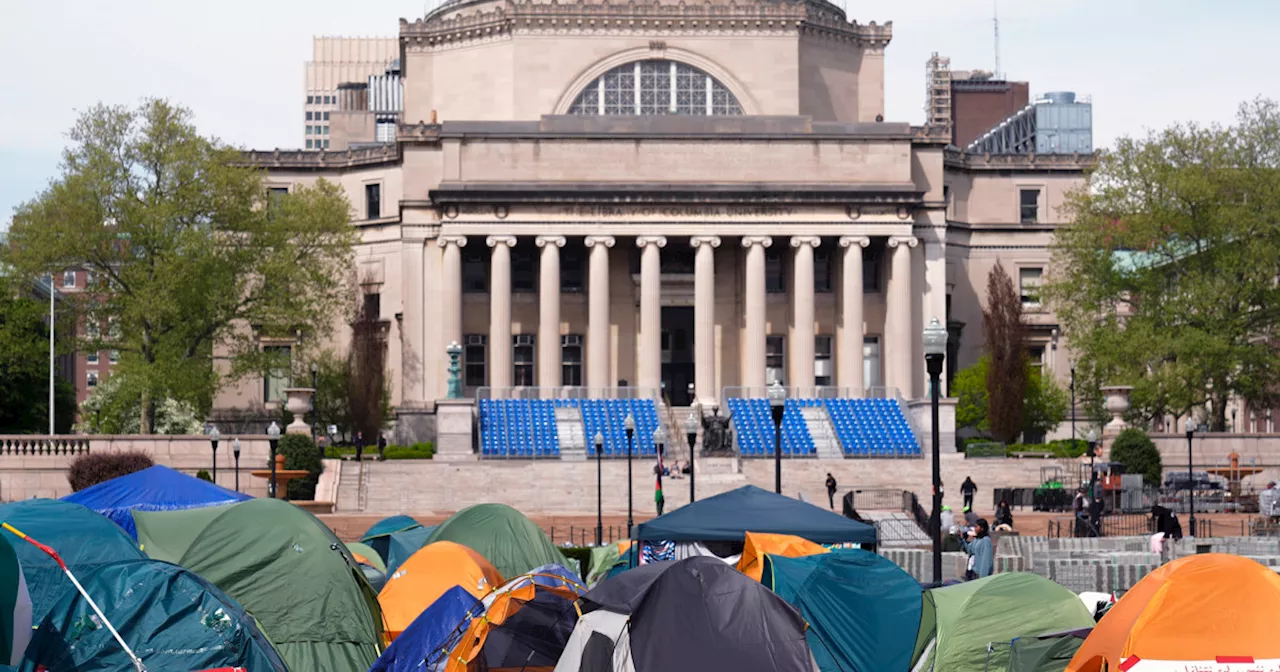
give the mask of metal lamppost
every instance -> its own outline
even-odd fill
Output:
[[[665,452],[666,437],[661,426],[654,429],[652,437],[655,453],[659,458],[660,463]]]
[[[695,469],[694,464],[695,448],[697,431],[699,424],[696,411],[691,410],[688,415],[685,424],[689,450],[689,473],[690,503],[696,502],[695,491]]]
[[[603,542],[602,501],[602,457],[604,438],[602,432],[598,431],[594,437],[595,456],[597,465],[597,516],[596,539],[596,546],[601,546]]]
[[[627,480],[628,508],[627,525],[628,539],[631,536],[633,527],[633,481],[632,477],[633,447],[633,439],[635,431],[635,422],[632,414],[628,413],[624,421],[624,427],[627,439]]]
[[[1087,440],[1090,464],[1089,495],[1091,499],[1095,497],[1095,483],[1096,479],[1095,460],[1097,452],[1097,434],[1091,429],[1087,436]]]
[[[940,584],[942,580],[942,560],[941,525],[942,495],[940,465],[939,405],[940,379],[947,348],[948,333],[935,316],[923,333],[923,343],[927,371],[930,377],[932,465],[932,483],[933,491],[930,532],[932,537],[933,561],[933,583]]]
[[[313,443],[317,443],[317,439],[320,431],[319,426],[320,421],[319,417],[318,396],[318,365],[314,360],[310,366],[312,388],[311,407],[312,405],[311,432],[311,436]],[[321,449],[321,456],[323,459],[323,449]]]
[[[1187,440],[1188,450],[1188,481],[1189,503],[1189,518],[1191,537],[1196,538],[1196,522],[1194,502],[1194,495],[1195,481],[1193,467],[1193,457],[1192,453],[1193,437],[1196,427],[1194,419],[1188,418],[1185,423],[1185,432]]]
[[[235,488],[238,493],[239,491],[239,461],[241,453],[241,446],[239,438],[237,436],[233,441],[233,455],[235,467]]]
[[[217,479],[217,452],[220,436],[220,432],[216,426],[211,425],[209,436],[211,442],[212,452],[212,480],[216,485]]]
[[[774,383],[768,388],[768,399],[775,430],[775,445],[774,449],[775,465],[775,493],[782,494],[781,448],[782,440],[782,425],[785,409],[786,391],[775,377]]]
[[[1069,386],[1071,401],[1071,414],[1070,418],[1071,436],[1071,444],[1074,449],[1076,437],[1076,414],[1075,377],[1076,363],[1073,358],[1070,362],[1070,381]]]
[[[276,458],[281,430],[276,422],[274,420],[267,429],[267,435],[269,440],[270,452],[270,470],[269,495],[272,498],[276,498],[277,490],[277,471]]]

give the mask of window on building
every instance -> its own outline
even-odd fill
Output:
[[[1037,266],[1031,268],[1020,268],[1019,273],[1019,280],[1021,301],[1024,308],[1040,308],[1040,293],[1043,270]]]
[[[99,339],[101,334],[98,322],[91,318],[86,320],[85,325],[85,337],[90,340],[95,340]]]
[[[324,139],[326,140],[323,140],[323,148],[328,150],[330,141],[328,139]]]
[[[323,121],[329,122],[330,118],[330,112],[326,111],[324,112],[323,113]],[[326,135],[327,133],[327,127],[326,125]]]
[[[461,248],[462,276],[462,285],[464,293],[488,293],[489,280],[487,271],[488,263],[488,249],[482,245],[470,245]]]
[[[583,89],[570,107],[569,114],[586,115],[742,115],[743,111],[740,104],[724,85],[706,72],[684,63],[666,60],[644,60],[617,66],[602,75]]]
[[[108,351],[108,359],[109,363],[113,364],[118,363],[120,354],[118,349],[113,349]]]
[[[290,387],[291,346],[286,345],[279,346],[263,346],[263,352],[269,357],[270,365],[268,371],[264,377],[264,402],[279,402],[285,399],[284,389]]]
[[[64,272],[63,279],[63,286],[69,288],[74,288],[76,285],[76,273],[73,271]]]
[[[1028,362],[1030,366],[1038,370],[1042,370],[1045,365],[1045,356],[1046,350],[1043,345],[1032,345],[1027,347],[1028,358]]]
[[[820,246],[814,250],[814,290],[818,293],[829,293],[833,291],[833,274],[831,252],[831,248],[827,246]]]
[[[366,219],[378,219],[381,215],[381,206],[380,202],[381,198],[380,190],[381,184],[365,184]]]
[[[815,340],[815,386],[831,386],[834,380],[833,355],[833,338],[828,335],[816,335]]]
[[[314,103],[314,99],[315,97],[309,94],[306,98],[306,104],[312,104]]]
[[[487,336],[483,334],[466,334],[464,338],[463,365],[464,385],[468,387],[481,387],[487,384],[486,375],[487,349]]]
[[[881,357],[879,337],[875,336],[864,337],[863,352],[864,385],[866,389],[876,388],[882,386],[881,370]]]
[[[99,379],[99,375],[97,371],[88,371],[86,375],[86,386],[89,388],[94,388],[97,386]]]
[[[532,293],[537,291],[537,278],[539,250],[535,246],[518,244],[510,250],[511,262],[511,273],[512,291],[518,293]]]
[[[579,293],[584,291],[584,278],[586,271],[586,260],[585,247],[581,245],[569,244],[560,250],[560,275],[561,291],[568,293]]]
[[[313,139],[307,139],[306,142],[306,148],[309,149],[314,149],[313,143]]]
[[[883,240],[878,241],[874,239],[868,247],[862,249],[863,261],[863,292],[882,292],[881,282],[885,245]]]
[[[96,350],[86,355],[86,363],[90,365],[96,365],[100,363],[99,354]]]
[[[766,336],[766,382],[770,384],[774,381],[779,381],[785,384],[785,338],[781,336]]]
[[[785,293],[786,289],[784,265],[782,258],[782,252],[780,248],[770,247],[765,250],[765,275],[766,293]]]
[[[518,334],[513,336],[513,385],[520,387],[530,387],[535,386],[535,336],[531,334]]]
[[[330,126],[326,125],[320,128],[322,129],[321,133],[324,135],[329,135],[329,127]]]
[[[1040,193],[1040,189],[1020,189],[1020,222],[1026,224],[1038,222],[1039,201]]]
[[[381,316],[380,293],[376,292],[368,292],[363,295],[363,315],[369,319],[380,320]]]
[[[312,121],[313,119],[313,112],[309,111],[308,110],[305,114],[305,120],[308,121]]]
[[[85,287],[91,287],[96,285],[97,279],[97,275],[96,271],[92,270],[87,270],[85,277]]]
[[[583,337],[579,334],[568,334],[561,337],[562,345],[562,385],[574,387],[583,386]]]
[[[306,126],[305,134],[308,135],[312,135],[314,130],[314,127],[310,125]]]

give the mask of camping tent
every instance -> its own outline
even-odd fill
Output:
[[[518,576],[541,566],[552,563],[567,567],[571,566],[566,558],[539,527],[513,508],[500,504],[480,504],[461,510],[435,528],[427,542],[452,541],[475,550],[488,560],[504,578]]]
[[[365,671],[378,656],[381,639],[381,616],[376,597],[347,549],[326,526],[304,510],[280,499],[256,499],[212,509],[135,513],[139,537],[148,553],[159,553],[211,581],[255,616],[291,670]]]
[[[864,544],[876,544],[876,530],[874,526],[852,520],[813,505],[747,485],[679,508],[669,513],[639,525],[634,536],[637,540],[688,542],[722,541],[741,542],[746,532],[790,534],[821,544],[850,542]]]
[[[799,557],[829,553],[827,548],[793,535],[756,533],[749,532],[745,535],[744,550],[737,566],[740,571],[757,581],[761,581],[765,554],[786,557]]]
[[[1090,632],[1090,627],[1059,633],[1054,633],[1032,637],[1021,637],[1009,642],[1009,659],[1007,672],[1062,672]]]
[[[424,527],[411,517],[403,515],[397,515],[377,521],[359,540],[374,550],[385,563],[385,570],[388,575],[392,573],[415,552],[426,545],[428,538],[435,527]]]
[[[80,577],[81,582],[133,650],[150,670],[195,670],[220,667],[239,667],[251,670],[286,672],[285,664],[248,614],[234,601],[194,573],[172,564],[145,559],[98,565]],[[36,630],[26,656],[25,669],[39,668],[52,672],[73,672],[77,670],[131,670],[132,663],[107,629],[93,626],[94,612],[78,592],[65,594]]]
[[[1267,660],[1280,659],[1280,626],[1276,625],[1280,608],[1280,577],[1272,570],[1246,557],[1218,554],[1188,556],[1159,567],[1132,587],[1101,619],[1066,669],[1081,672],[1098,671],[1105,660],[1110,670],[1135,668],[1135,672],[1160,666],[1163,661],[1177,661],[1177,669],[1201,667],[1195,662],[1214,661],[1221,656]]]
[[[809,625],[806,636],[818,666],[824,672],[867,670],[909,670],[921,616],[922,590],[917,581],[888,559],[863,550],[852,549],[795,558],[765,555],[763,583],[798,609]]]
[[[136,537],[136,531],[131,511],[135,509],[147,511],[164,511],[215,506],[250,499],[249,495],[226,489],[210,482],[190,476],[161,465],[157,465],[106,481],[64,497],[63,501],[79,504],[98,512],[114,521],[131,536]]]
[[[448,541],[442,541],[425,546],[408,559],[388,580],[378,597],[389,636],[394,639],[402,632],[429,606],[451,588],[460,586],[476,598],[482,598],[503,583],[502,577],[485,558],[470,548]]]
[[[921,623],[913,658],[917,669],[932,669],[947,672],[978,672],[1001,669],[1007,666],[1008,647],[988,647],[992,643],[1009,642],[1016,638],[1094,626],[1092,615],[1074,593],[1050,580],[1028,573],[1000,573],[965,583],[929,590],[924,595]]]
[[[17,554],[8,541],[0,536],[0,664],[17,664],[21,657],[31,636],[32,620],[32,604]]]
[[[346,542],[346,546],[359,566],[360,570],[374,592],[380,592],[387,581],[386,567],[381,557],[371,548],[365,544],[357,542]]]
[[[483,607],[482,602],[460,586],[453,586],[419,615],[386,649],[371,668],[369,672],[422,672],[423,661],[434,652],[440,650],[450,638],[454,636],[459,624],[467,621],[469,612],[482,613]]]
[[[590,552],[590,568],[586,578],[587,586],[591,587],[599,583],[630,548],[632,543],[630,540],[620,540],[601,546],[592,548]]]
[[[49,499],[31,499],[0,506],[0,519],[34,539],[50,547],[59,554],[65,564],[77,575],[97,565],[124,560],[138,560],[146,557],[131,538],[115,523],[80,505]],[[32,621],[39,624],[59,600],[75,590],[55,561],[42,551],[5,530],[3,534],[14,550],[21,565],[32,605]]]

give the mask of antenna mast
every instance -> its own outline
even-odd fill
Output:
[[[994,79],[1002,79],[1000,59],[1000,42],[998,12],[998,0],[993,0],[993,18],[994,40],[994,54],[995,58],[994,71]]]

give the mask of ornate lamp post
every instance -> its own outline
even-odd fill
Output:
[[[312,419],[311,436],[313,443],[316,443],[320,432],[319,425],[318,390],[318,365],[314,360],[310,366],[313,393],[311,398],[312,412]],[[323,458],[323,449],[321,449],[321,458]]]
[[[239,491],[239,461],[241,453],[241,446],[239,438],[237,436],[233,441],[233,455],[235,467],[235,488],[238,493]]]
[[[632,477],[633,447],[633,439],[635,431],[635,422],[632,414],[628,413],[624,421],[624,427],[627,439],[627,482],[628,504],[627,529],[629,539],[633,528],[633,481]]]
[[[1097,436],[1094,430],[1090,430],[1087,436],[1087,440],[1090,464],[1089,495],[1091,499],[1095,497],[1095,483],[1096,479],[1095,460],[1097,452]]]
[[[931,529],[933,556],[933,582],[940,585],[942,579],[941,537],[940,520],[942,505],[942,494],[940,470],[939,404],[940,386],[940,377],[943,367],[947,347],[948,333],[935,316],[923,333],[923,342],[927,371],[930,377],[932,465],[932,481],[933,493],[931,513]]]
[[[699,424],[696,411],[691,410],[686,418],[685,427],[689,450],[689,471],[690,503],[696,502],[695,491],[695,469],[694,464],[696,436]]]
[[[596,546],[601,546],[603,542],[602,503],[602,457],[604,438],[602,432],[598,431],[594,437],[595,456],[597,465],[597,515],[596,538]]]
[[[462,353],[462,348],[455,340],[446,348],[446,352],[449,357],[449,361],[448,374],[449,372],[447,397],[450,399],[458,399],[462,398],[462,388],[460,375],[461,371],[460,364],[460,357]]]
[[[1071,444],[1074,449],[1076,437],[1076,398],[1075,379],[1076,363],[1073,358],[1070,362],[1070,381],[1069,385],[1071,409],[1070,421],[1071,435]]]
[[[274,420],[267,429],[267,435],[269,439],[270,453],[270,467],[269,496],[276,499],[277,493],[277,473],[276,458],[281,430],[276,422]]]
[[[216,485],[217,479],[217,452],[220,436],[220,432],[216,426],[211,425],[209,434],[212,450],[212,480]]]
[[[786,392],[776,378],[768,390],[768,399],[775,430],[775,445],[774,449],[775,465],[775,493],[782,494],[781,448],[782,440],[782,425],[785,409]]]
[[[1192,449],[1193,445],[1193,436],[1197,425],[1193,419],[1188,418],[1185,423],[1185,432],[1187,440],[1188,452],[1188,472],[1189,514],[1190,531],[1191,537],[1196,538],[1196,521],[1194,499],[1195,480],[1194,478]]]

